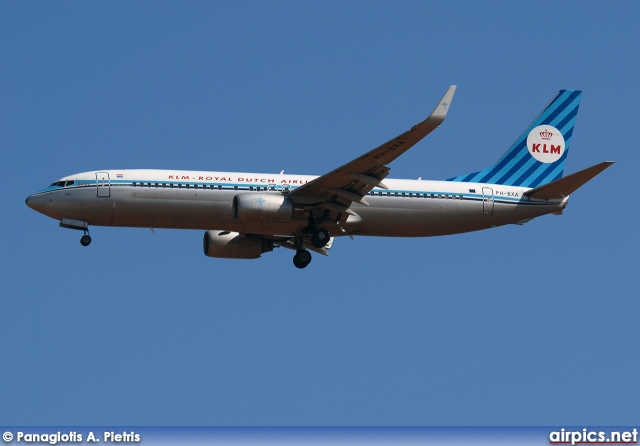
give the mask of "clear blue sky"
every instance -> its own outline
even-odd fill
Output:
[[[639,92],[640,2],[341,2],[168,2],[0,2],[0,143],[4,169],[0,319],[0,420],[3,424],[60,425],[529,425],[637,424],[640,392],[637,207],[632,199],[640,162],[637,140]],[[482,169],[495,161],[560,88],[584,90],[565,174],[611,159],[618,163],[574,194],[563,217],[547,216],[524,225],[449,237],[414,239],[357,238],[336,240],[329,258],[318,256],[306,271],[294,268],[290,251],[281,249],[252,261],[209,259],[201,251],[202,232],[94,227],[92,246],[83,249],[78,235],[24,206],[25,197],[65,175],[96,169],[151,168],[322,174],[388,140],[425,118],[451,83],[459,86],[446,123],[392,165],[391,177],[441,179]]]

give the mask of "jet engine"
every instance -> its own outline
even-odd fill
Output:
[[[286,197],[278,195],[266,194],[252,194],[239,194],[234,197],[232,206],[234,219],[239,222],[244,223],[273,222],[279,222],[291,220],[294,214],[294,206],[292,201]]]
[[[210,257],[225,258],[250,259],[259,258],[262,253],[273,251],[273,241],[265,239],[263,237],[255,235],[247,235],[243,236],[236,232],[210,230],[205,232],[203,242],[203,247],[205,255]]]

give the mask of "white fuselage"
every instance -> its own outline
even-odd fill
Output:
[[[240,193],[285,195],[296,188],[313,180],[316,176],[300,175],[182,171],[153,170],[107,170],[82,173],[65,177],[50,187],[30,196],[26,201],[29,206],[54,219],[72,219],[86,222],[90,225],[105,226],[189,229],[217,229],[247,234],[270,235],[291,235],[308,225],[308,218],[293,216],[282,221],[241,223],[235,220],[232,211],[233,198]],[[567,198],[560,200],[534,200],[522,194],[530,188],[489,184],[440,181],[384,179],[388,189],[374,188],[365,198],[370,206],[354,203],[351,208],[356,215],[350,215],[342,227],[337,226],[327,228],[333,236],[350,235],[413,237],[444,235],[479,230],[511,223],[520,223],[542,215],[561,211],[566,206]]]

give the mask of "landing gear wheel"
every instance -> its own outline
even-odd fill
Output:
[[[91,237],[87,234],[86,234],[82,236],[80,240],[81,245],[86,247],[87,246],[91,243]]]
[[[311,263],[312,257],[308,250],[301,250],[296,253],[296,254],[293,259],[293,263],[297,268],[302,269],[309,265],[310,261]]]
[[[330,238],[330,234],[326,229],[322,228],[318,228],[312,235],[311,240],[312,245],[317,248],[323,248],[329,242]]]

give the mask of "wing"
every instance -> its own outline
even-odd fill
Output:
[[[339,223],[347,219],[345,214],[355,214],[350,209],[353,202],[368,205],[364,197],[375,187],[387,188],[382,181],[388,174],[390,169],[387,165],[401,155],[440,125],[444,121],[456,88],[456,85],[450,87],[428,118],[404,133],[340,167],[292,191],[289,196],[297,202],[308,206],[315,218],[321,220],[328,218]]]

